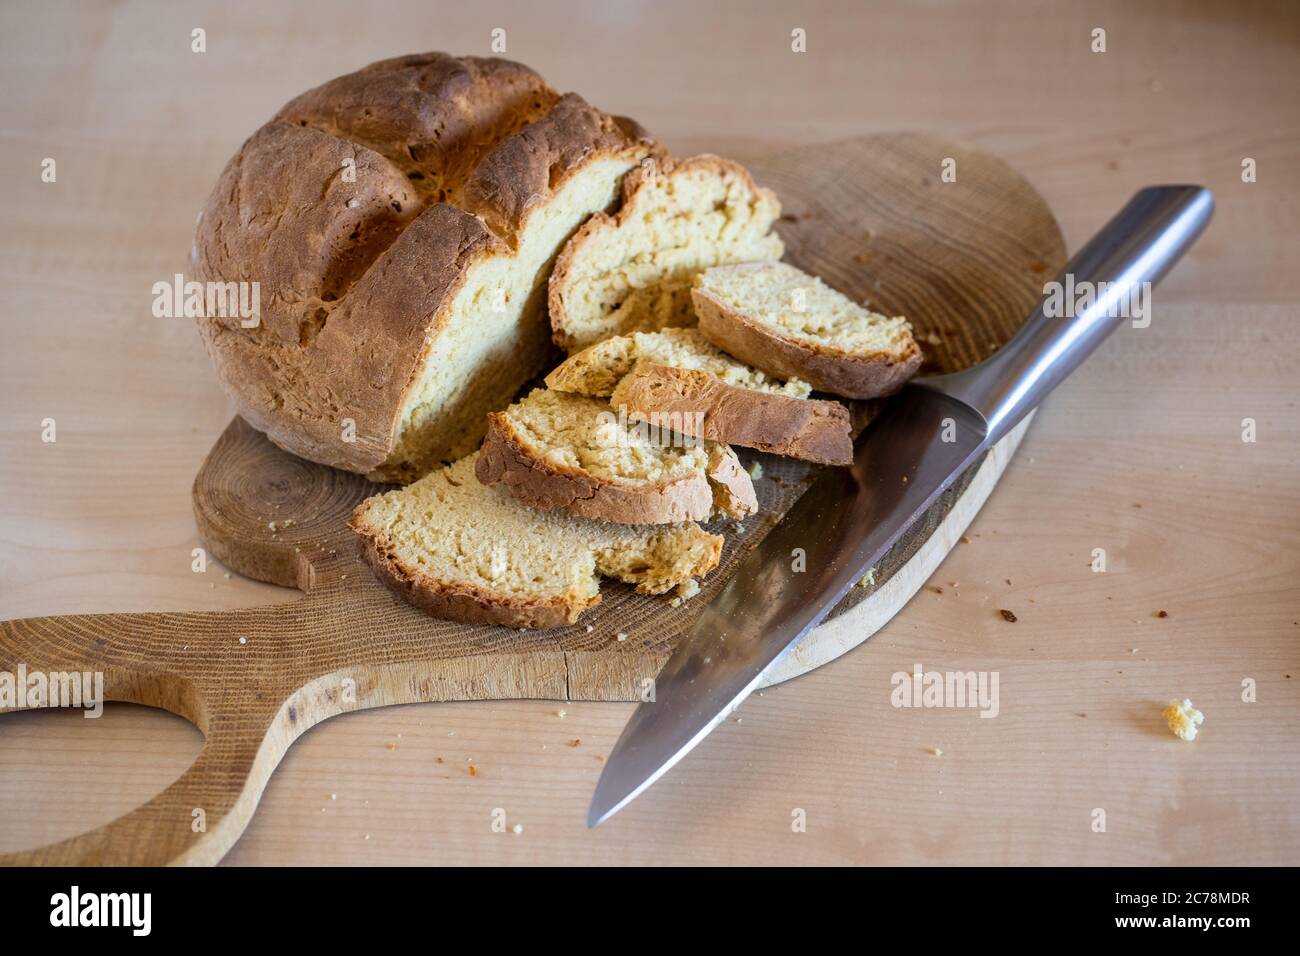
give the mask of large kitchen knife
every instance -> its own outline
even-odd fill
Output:
[[[857,442],[853,466],[827,469],[737,568],[734,575],[682,639],[653,684],[651,697],[638,705],[606,763],[591,802],[587,824],[594,827],[628,804],[693,748],[758,686],[766,673],[806,636],[958,476],[1004,436],[1125,320],[1143,328],[1150,320],[1149,291],[1201,234],[1213,212],[1213,195],[1198,186],[1160,186],[1141,190],[1070,262],[1017,335],[990,358],[965,372],[916,380],[890,401]]]

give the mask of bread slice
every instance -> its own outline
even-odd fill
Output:
[[[606,339],[570,357],[546,377],[546,383],[552,389],[600,397],[611,396],[619,381],[641,362],[708,372],[727,384],[742,388],[804,399],[812,392],[809,384],[793,378],[783,382],[732,358],[707,340],[697,328],[670,328],[657,332],[638,332]]]
[[[848,409],[838,402],[795,398],[728,385],[707,371],[676,368],[643,362],[619,381],[609,403],[633,421],[644,421],[659,429],[671,429],[698,438],[710,439],[822,464],[847,465],[853,462],[852,422]]]
[[[476,465],[476,476],[487,485],[502,482],[513,497],[537,509],[563,508],[582,517],[628,524],[661,524],[723,517],[742,518],[758,509],[751,479],[728,446],[634,425],[619,419],[602,399],[539,388],[503,412],[489,414],[488,432]]]
[[[918,370],[923,358],[906,318],[890,318],[867,310],[815,277],[783,262],[731,265],[712,268],[695,278],[692,299],[702,333],[715,345],[769,374],[804,379],[819,390],[859,400],[893,394]]]
[[[615,215],[596,213],[561,250],[549,283],[548,305],[555,342],[572,353],[613,335],[695,324],[690,302],[691,281],[700,271],[718,264],[779,259],[784,245],[772,229],[781,212],[775,193],[758,187],[744,167],[711,154],[678,161],[647,159],[623,180],[623,204]]]
[[[852,460],[851,418],[846,408],[836,402],[807,399],[809,384],[793,378],[783,383],[732,358],[707,341],[699,329],[675,328],[653,333],[635,333],[605,340],[569,358],[545,378],[551,389],[609,398],[614,409],[625,409],[628,418],[697,437],[763,450],[820,463],[847,464]]]
[[[719,561],[723,539],[690,522],[653,526],[621,525],[578,518],[561,511],[535,511],[510,496],[502,486],[487,486],[475,478],[476,452],[404,488],[366,499],[355,511],[349,525],[360,536],[363,554],[383,581],[404,600],[438,617],[470,623],[487,623],[521,627],[546,627],[575,622],[584,610],[600,602],[599,580],[602,575],[635,584],[642,593],[663,593],[713,569]]]

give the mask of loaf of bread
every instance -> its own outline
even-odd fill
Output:
[[[690,522],[671,525],[637,526],[587,520],[561,511],[537,511],[512,498],[501,485],[488,486],[475,479],[477,452],[406,487],[367,499],[357,507],[350,524],[361,538],[363,552],[381,580],[406,601],[438,617],[467,622],[538,628],[575,622],[584,610],[599,602],[599,580],[602,575],[635,584],[640,592],[656,594],[684,585],[718,565],[723,539]]]
[[[253,328],[236,316],[201,317],[198,326],[221,378],[243,417],[283,448],[308,459],[386,480],[406,481],[474,449],[485,432],[487,412],[504,407],[550,360],[545,285],[558,250],[588,217],[618,204],[623,176],[658,149],[637,123],[600,112],[574,94],[558,95],[533,70],[515,62],[429,53],[381,61],[293,99],[249,139],[226,166],[199,220],[192,258],[200,282],[258,282],[261,314]]]
[[[696,276],[691,296],[701,332],[717,347],[769,374],[805,380],[818,390],[856,399],[876,398],[894,393],[918,370],[923,358],[906,318],[891,318],[869,311],[815,277],[783,262],[719,266]]]
[[[628,524],[661,524],[724,517],[741,518],[756,511],[757,501],[751,480],[730,448],[714,442],[685,440],[677,433],[639,427],[617,417],[605,400],[539,388],[503,412],[489,414],[488,433],[476,464],[476,476],[487,485],[502,482],[512,496],[525,504],[542,509],[561,508],[582,517]]]
[[[709,154],[678,161],[651,159],[623,180],[623,203],[615,214],[596,214],[580,229],[559,256],[549,286],[550,316],[556,342],[572,353],[611,336],[695,324],[689,293],[694,275],[716,264],[777,260],[783,253],[782,241],[772,228],[781,211],[774,192],[758,187],[744,167]]]
[[[852,421],[848,409],[838,402],[808,399],[809,385],[794,378],[783,382],[732,358],[707,341],[698,328],[672,328],[653,333],[635,333],[608,339],[570,357],[545,378],[551,389],[609,398],[611,407],[629,418],[699,438],[775,453],[823,464],[849,465],[853,458]]]

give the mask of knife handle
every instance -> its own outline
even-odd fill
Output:
[[[977,409],[987,421],[989,445],[1004,436],[1085,360],[1117,326],[1129,320],[1137,329],[1150,325],[1150,290],[1193,244],[1208,224],[1214,209],[1213,195],[1202,186],[1150,186],[1140,192],[1068,262],[1059,278],[1044,287],[1044,299],[1015,336],[1002,348],[983,362],[963,372],[921,379],[916,384],[942,391]]]

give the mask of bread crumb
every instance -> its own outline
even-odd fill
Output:
[[[242,646],[243,645],[247,644],[247,638],[242,636],[239,638],[239,642]]]
[[[1005,621],[1015,623],[1018,619],[1016,615],[1011,611],[1007,609],[1000,609],[999,613]]]
[[[966,535],[962,535],[959,540],[961,544],[967,544],[971,543],[971,539]]]
[[[675,597],[670,601],[670,605],[675,608],[680,607],[683,602],[681,597]]]
[[[1185,741],[1192,741],[1197,738],[1198,727],[1204,720],[1204,714],[1195,708],[1189,698],[1182,701],[1173,700],[1162,712],[1162,716],[1166,719],[1169,729],[1177,736]]]
[[[761,462],[756,461],[751,464],[748,473],[752,480],[760,480],[763,476],[763,470]]]
[[[581,743],[581,738],[575,738],[568,743],[569,746],[574,748],[578,747]]]
[[[556,712],[556,717],[562,718],[566,717],[567,712],[563,709],[561,709]]]
[[[524,829],[522,824],[516,823],[512,828],[512,832],[516,835],[521,835]]]
[[[476,765],[470,764],[468,769],[470,777],[477,777],[477,770]]]
[[[394,742],[389,742],[391,743],[386,744],[386,749],[390,751],[394,751],[398,749],[398,744]]]
[[[592,633],[594,630],[594,626],[589,624],[586,627],[586,633]]]
[[[931,754],[936,757],[940,757],[944,755],[944,751],[937,747],[929,749]]]
[[[858,583],[858,586],[867,587],[874,586],[876,582],[876,573],[877,569],[873,565]]]
[[[1153,617],[1160,618],[1167,618],[1169,615],[1166,610],[1158,610],[1153,613]]]
[[[623,642],[627,640],[628,636],[625,632],[619,632],[616,636],[616,641]]]
[[[701,589],[696,578],[689,578],[677,587],[678,595],[685,601],[697,595]]]

